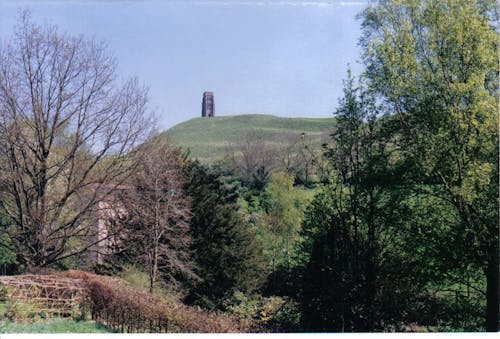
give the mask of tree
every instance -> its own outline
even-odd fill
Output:
[[[190,278],[196,278],[190,248],[192,240],[189,225],[190,211],[189,202],[183,189],[182,162],[180,151],[167,144],[151,143],[141,148],[139,165],[125,187],[121,191],[116,202],[117,206],[121,211],[118,215],[118,221],[122,228],[120,233],[126,251],[132,254],[130,259],[144,263],[150,277],[150,293],[154,293],[154,288],[160,271],[168,282],[175,283],[179,275]]]
[[[322,175],[321,150],[320,144],[323,138],[328,136],[327,132],[319,141],[308,134],[302,133],[300,134],[286,134],[278,138],[278,145],[275,157],[279,160],[275,170],[283,171],[287,173],[295,175],[295,182],[305,185],[312,185],[314,176]]]
[[[188,303],[201,305],[213,309],[222,309],[224,299],[231,297],[236,290],[248,294],[253,291],[260,285],[263,275],[263,260],[261,254],[261,249],[255,239],[255,234],[239,212],[236,202],[238,195],[235,191],[238,187],[225,180],[229,178],[220,174],[216,168],[207,168],[197,162],[189,162],[185,168],[185,189],[191,200],[191,226],[194,240],[193,247],[198,268],[196,271],[202,280],[192,286],[190,294],[186,299]]]
[[[243,178],[247,184],[260,191],[264,187],[268,180],[271,172],[276,166],[274,158],[276,153],[275,149],[269,144],[265,142],[262,134],[255,130],[251,130],[242,137],[242,141],[231,147],[232,157]]]
[[[382,199],[386,194],[385,182],[388,174],[386,142],[380,133],[381,125],[377,118],[379,110],[372,95],[360,80],[357,86],[349,69],[348,76],[344,83],[344,95],[339,101],[339,106],[336,112],[336,127],[326,155],[331,164],[331,175],[328,183],[315,198],[304,225],[302,249],[305,262],[303,301],[305,326],[314,330],[355,331],[373,331],[381,317],[380,310],[376,316],[378,294],[382,268],[380,255],[383,249],[380,238],[386,231],[384,210],[389,206],[383,206]],[[311,316],[320,313],[320,317]],[[323,299],[319,293],[325,294]]]
[[[295,265],[295,244],[299,241],[301,225],[305,210],[310,200],[308,195],[303,189],[293,186],[294,180],[294,176],[281,172],[271,174],[271,178],[260,198],[262,220],[259,231],[259,235],[262,243],[264,252],[267,257],[271,279],[275,280],[278,269],[283,269],[286,273],[284,279],[286,283],[290,283],[292,270]],[[273,281],[272,288],[275,293],[277,289],[276,281]]]
[[[122,83],[117,80],[116,61],[107,51],[104,43],[58,32],[56,27],[35,25],[30,21],[29,13],[23,13],[19,21],[12,39],[3,45],[0,51],[0,153],[3,160],[0,164],[0,213],[5,213],[11,221],[4,230],[16,249],[19,263],[27,268],[50,265],[85,251],[93,245],[100,202],[113,192],[127,176],[134,165],[129,156],[137,144],[148,138],[147,92],[135,78]],[[78,247],[68,246],[68,241],[80,238]]]
[[[458,244],[456,256],[482,269],[487,282],[486,293],[486,327],[488,331],[499,331],[499,321],[498,180],[498,18],[496,3],[492,1],[381,1],[378,5],[367,8],[363,14],[363,39],[364,57],[371,88],[377,91],[387,110],[399,120],[399,129],[393,134],[393,141],[400,154],[400,165],[406,167],[404,173],[406,180],[413,185],[413,192],[439,198],[449,203],[459,217],[448,234],[450,242]]]

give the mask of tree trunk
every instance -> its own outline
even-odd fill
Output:
[[[367,318],[366,331],[370,332],[374,330],[375,318],[374,314],[375,312],[376,280],[375,254],[376,250],[375,237],[375,204],[373,191],[370,189],[369,196],[369,203],[368,226],[368,252],[366,276],[366,281],[367,297],[366,299],[368,311]]]
[[[156,281],[156,278],[158,266],[158,259],[157,248],[155,248],[154,251],[153,260],[150,275],[150,293],[153,294],[154,292],[154,285]]]
[[[496,255],[494,256],[490,256],[488,265],[485,271],[486,275],[487,283],[486,300],[487,298],[486,325],[486,330],[489,332],[498,332],[500,328],[499,325],[499,309],[500,305],[499,294],[499,277],[498,256]],[[498,251],[493,251],[497,254],[498,254]]]

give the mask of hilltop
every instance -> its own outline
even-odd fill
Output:
[[[250,114],[246,115],[225,116],[209,118],[195,118],[177,125],[162,133],[160,138],[169,139],[179,146],[191,149],[191,156],[205,162],[209,162],[216,159],[223,158],[229,148],[239,143],[248,135],[253,132],[257,132],[262,141],[269,144],[279,144],[288,139],[305,134],[309,140],[318,142],[328,136],[334,125],[335,118],[286,118],[269,115]]]

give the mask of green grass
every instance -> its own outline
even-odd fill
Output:
[[[263,115],[253,114],[249,115],[228,116],[209,118],[196,118],[177,125],[162,133],[160,137],[164,139],[169,139],[179,146],[190,149],[192,157],[208,162],[223,158],[228,148],[232,145],[237,145],[245,136],[254,131],[258,133],[266,143],[277,144],[290,137],[299,136],[303,133],[310,139],[318,142],[330,133],[334,125],[334,118],[283,118],[270,115]]]
[[[41,319],[38,316],[38,321],[33,322],[33,320],[28,322],[16,321],[15,322],[5,319],[5,312],[9,309],[8,304],[4,302],[0,302],[0,334],[3,333],[113,333],[113,331],[98,323],[91,321],[79,321],[68,319]]]
[[[113,331],[98,323],[90,321],[59,320],[47,320],[47,321],[32,323],[21,323],[6,321],[0,321],[0,333],[113,333]]]
[[[0,302],[0,320],[4,315],[7,310],[8,310],[8,306],[6,302]]]

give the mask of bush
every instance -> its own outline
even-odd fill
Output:
[[[35,304],[29,303],[22,303],[14,301],[8,301],[5,305],[3,317],[10,321],[21,321],[30,323],[39,321],[48,317],[42,310],[40,306]]]
[[[131,287],[144,291],[149,291],[149,277],[147,273],[132,265],[128,265],[130,266],[125,266],[119,275],[121,279],[130,284]]]
[[[248,296],[238,291],[233,294],[232,298],[225,300],[225,306],[226,310],[236,317],[257,322],[263,328],[272,332],[282,332],[299,331],[300,319],[300,312],[299,305],[291,299],[277,296],[265,297],[258,295]]]
[[[27,301],[11,300],[8,296],[14,292],[14,288],[10,286],[0,285],[0,319],[2,318],[6,319],[10,321],[15,321],[34,322],[46,318],[47,316],[42,310],[42,306]]]

